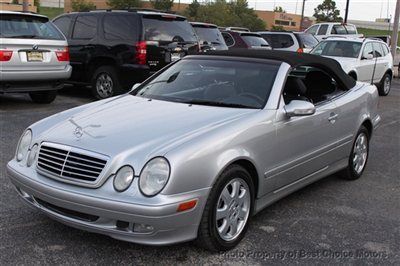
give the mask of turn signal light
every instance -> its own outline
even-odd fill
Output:
[[[5,50],[0,50],[0,61],[10,61],[11,57],[12,57],[13,51]]]
[[[70,61],[69,48],[67,47],[65,47],[64,50],[60,51],[56,51],[56,54],[58,61]]]
[[[181,212],[184,211],[189,210],[195,207],[197,203],[197,199],[193,200],[192,200],[179,204],[179,205],[177,209],[177,212]]]
[[[299,53],[303,53],[303,51],[304,53],[303,48],[298,48],[297,51]]]

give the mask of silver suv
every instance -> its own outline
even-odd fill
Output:
[[[63,87],[63,81],[70,77],[72,68],[69,62],[69,53],[67,41],[62,33],[52,24],[47,17],[35,14],[27,13],[4,11],[0,11],[0,93],[19,92],[28,92],[33,101],[39,103],[50,103],[55,99],[57,90]]]

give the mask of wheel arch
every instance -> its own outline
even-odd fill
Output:
[[[87,70],[88,79],[91,80],[93,74],[96,70],[97,69],[102,66],[114,66],[114,68],[117,64],[117,61],[114,59],[109,57],[103,56],[99,56],[101,57],[96,57],[91,59],[88,63],[89,67],[88,72]]]
[[[362,124],[362,126],[363,126],[367,129],[369,136],[369,138],[371,138],[373,131],[373,125],[371,120],[369,119],[365,119]]]

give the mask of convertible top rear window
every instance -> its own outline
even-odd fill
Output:
[[[138,96],[168,101],[215,106],[243,108],[263,108],[267,101],[277,73],[279,68],[279,64],[272,64],[257,62],[247,62],[243,60],[227,60],[215,59],[185,59],[176,63],[159,75],[140,86],[133,94]]]

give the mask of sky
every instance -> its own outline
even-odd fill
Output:
[[[349,15],[348,20],[354,20],[375,21],[376,18],[385,17],[390,17],[391,14],[393,23],[394,11],[395,13],[396,0],[350,0]],[[302,4],[303,0],[248,0],[249,6],[252,8],[259,10],[273,10],[275,6],[280,6],[289,13],[294,13],[301,14]],[[324,1],[321,0],[306,0],[305,9],[305,16],[312,16],[316,7]],[[335,0],[337,6],[340,11],[340,15],[344,18],[346,4],[346,0]],[[182,3],[188,3],[193,2],[190,0],[181,0]],[[177,3],[179,0],[175,0]],[[202,0],[198,1],[202,3]]]
[[[394,16],[396,0],[350,0],[349,13],[348,20],[356,20],[375,21],[376,18],[385,17],[392,15],[392,22]],[[301,14],[302,0],[248,0],[250,7],[262,10],[272,10],[276,6],[282,6],[284,10],[289,13],[294,13]],[[305,16],[312,16],[314,12],[314,8],[319,4],[323,2],[322,0],[306,0],[305,9]],[[336,4],[342,17],[344,17],[346,5],[346,0],[335,0]]]

